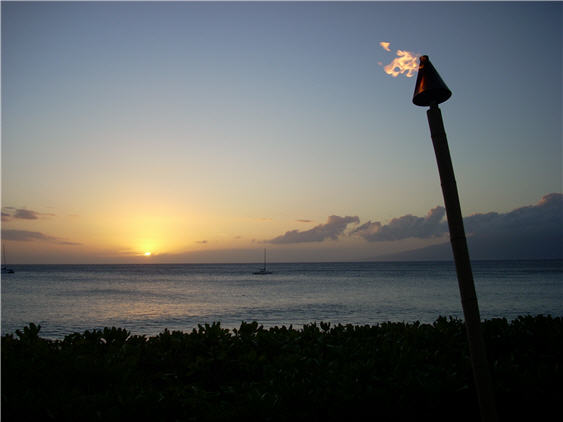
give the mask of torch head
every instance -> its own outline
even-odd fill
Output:
[[[439,104],[449,99],[452,93],[443,81],[438,73],[429,60],[428,56],[425,55],[420,57],[420,61],[418,74],[413,97],[413,104],[420,106],[429,106],[433,104]]]

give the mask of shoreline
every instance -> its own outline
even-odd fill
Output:
[[[92,333],[103,332],[107,330],[118,330],[127,332],[129,337],[143,337],[148,340],[154,337],[157,337],[165,332],[176,333],[180,333],[183,335],[188,335],[198,331],[206,327],[217,326],[234,336],[234,331],[238,330],[241,325],[257,325],[260,329],[265,331],[272,330],[289,330],[302,331],[304,327],[327,326],[332,328],[337,327],[376,327],[381,325],[398,324],[409,326],[433,325],[437,321],[445,319],[449,321],[456,321],[464,324],[463,316],[453,315],[440,315],[432,321],[424,320],[403,320],[399,321],[391,320],[387,320],[371,323],[351,323],[316,320],[308,321],[300,323],[274,324],[261,322],[257,320],[241,321],[238,323],[229,323],[225,324],[220,321],[204,321],[190,326],[184,329],[180,329],[164,327],[152,333],[141,333],[121,326],[111,325],[106,325],[94,326],[79,330],[70,330],[67,332],[54,335],[43,336],[39,334],[38,337],[43,340],[54,342],[64,341],[67,336],[82,335],[87,332]],[[481,324],[494,320],[502,320],[511,323],[519,319],[532,317],[563,318],[563,315],[556,315],[549,313],[534,314],[530,313],[523,313],[512,317],[501,317],[481,318]],[[33,325],[32,331],[39,327],[38,334],[44,327],[38,323],[30,323],[22,327],[9,332],[2,330],[0,337],[10,336],[17,337],[16,331],[21,331]]]

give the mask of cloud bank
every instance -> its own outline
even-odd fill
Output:
[[[288,231],[284,234],[267,241],[265,243],[280,244],[303,243],[308,242],[321,242],[327,239],[336,240],[346,229],[349,224],[359,224],[360,220],[357,216],[350,216],[342,217],[333,215],[330,216],[325,224],[320,224],[309,230],[303,231],[296,230]]]
[[[563,194],[553,193],[544,196],[539,202],[534,205],[522,207],[506,213],[499,213],[495,212],[474,214],[464,219],[471,259],[563,259]],[[381,260],[451,260],[453,257],[450,244],[446,243],[394,254],[379,256]]]
[[[31,241],[42,241],[49,242],[61,245],[76,246],[82,245],[80,243],[68,241],[63,239],[38,232],[23,230],[8,229],[6,230],[2,230],[2,240],[20,241],[24,242]]]
[[[529,234],[540,235],[549,235],[563,232],[563,194],[557,193],[551,193],[543,197],[537,204],[518,208],[507,213],[500,213],[492,212],[484,214],[474,214],[464,219],[466,230],[469,234],[490,235],[491,233],[506,234],[516,234],[525,235]]]
[[[2,215],[2,221],[9,221],[12,219],[36,220],[44,216],[54,216],[54,214],[48,213],[42,213],[35,211],[21,208],[17,209],[13,207],[3,207],[1,217]]]
[[[472,257],[479,259],[528,259],[563,258],[563,193],[552,193],[545,196],[535,204],[518,208],[505,213],[492,212],[472,214],[464,218],[464,225]],[[305,231],[293,230],[265,242],[275,244],[296,244],[308,242],[321,242],[329,239],[336,240],[345,237],[354,237],[366,240],[367,244],[381,242],[396,242],[411,239],[434,240],[447,237],[449,231],[444,207],[438,206],[429,211],[426,216],[406,215],[392,219],[387,225],[377,221],[368,221],[360,225],[359,217],[348,217],[331,216],[326,223]],[[444,243],[398,253],[377,255],[383,259],[451,259],[451,247],[444,238]],[[350,231],[346,231],[350,224],[359,224]]]
[[[531,235],[538,236],[555,234],[563,232],[563,194],[557,193],[551,193],[543,197],[537,204],[516,209],[507,213],[500,213],[494,212],[474,214],[464,218],[464,224],[467,236],[515,235]],[[411,238],[426,239],[440,237],[449,232],[444,207],[438,206],[429,211],[425,217],[420,217],[408,215],[392,219],[390,223],[385,225],[378,221],[365,223],[358,227],[350,233],[371,242],[401,240]]]
[[[437,206],[429,211],[425,217],[418,217],[411,215],[407,215],[397,218],[392,219],[390,223],[385,225],[379,222],[373,222],[369,221],[351,232],[351,235],[357,235],[369,241],[392,241],[410,238],[420,238],[424,239],[429,238],[439,237],[448,231],[447,223],[444,221],[445,211],[445,207]]]

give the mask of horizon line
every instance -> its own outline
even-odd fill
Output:
[[[168,262],[146,262],[142,263],[138,262],[102,263],[28,263],[10,264],[10,267],[23,266],[61,266],[65,265],[72,266],[102,266],[139,265],[139,266],[174,265],[262,265],[262,262],[254,261],[256,262],[184,262],[180,263]],[[420,263],[424,262],[431,263],[442,263],[449,262],[454,263],[454,259],[431,259],[391,260],[357,260],[317,261],[287,261],[271,262],[267,265],[314,264],[352,264],[356,263],[360,264],[379,263]],[[486,262],[519,261],[563,261],[563,258],[505,258],[501,259],[487,258],[481,259],[472,259],[471,262]]]

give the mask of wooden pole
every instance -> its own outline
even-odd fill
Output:
[[[468,341],[474,380],[479,403],[482,421],[487,422],[498,422],[491,377],[487,361],[485,346],[481,330],[481,323],[479,310],[465,234],[458,192],[452,163],[441,113],[438,105],[433,103],[427,111],[427,116],[439,172],[449,228],[451,245],[454,257]]]

